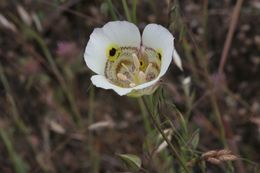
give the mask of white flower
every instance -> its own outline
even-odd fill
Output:
[[[146,26],[141,37],[139,30],[134,24],[126,21],[115,21],[113,22],[109,22],[101,28],[96,28],[90,36],[90,38],[85,50],[84,57],[86,63],[89,68],[97,74],[91,77],[92,83],[97,87],[113,90],[120,95],[139,96],[146,94],[151,94],[158,87],[157,83],[161,77],[165,74],[171,62],[174,55],[176,55],[178,65],[181,69],[181,62],[177,53],[174,47],[174,38],[168,30],[160,25],[154,24],[150,24]]]

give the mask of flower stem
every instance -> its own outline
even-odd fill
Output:
[[[147,108],[146,107],[142,98],[138,98],[138,103],[140,107],[140,109],[142,113],[144,124],[145,129],[147,133],[153,132],[152,131],[152,130],[149,119],[148,118]]]
[[[109,11],[113,20],[118,20],[118,18],[114,10],[114,7],[111,1],[112,0],[107,0],[107,4],[108,4]]]
[[[25,134],[28,134],[30,130],[27,127],[23,120],[22,120],[20,115],[18,111],[17,104],[15,101],[13,94],[13,93],[9,84],[7,76],[5,75],[3,66],[1,62],[0,63],[0,83],[4,84],[3,85],[4,91],[6,94],[6,98],[9,103],[10,103],[10,107],[11,111],[10,112],[13,117],[12,117],[19,130]]]
[[[122,2],[125,14],[128,21],[132,22],[131,16],[129,10],[126,0],[122,0]]]
[[[143,96],[142,98],[143,102],[145,106],[148,111],[149,116],[150,116],[153,123],[156,128],[162,136],[163,138],[166,142],[170,148],[171,153],[175,156],[178,161],[183,168],[184,172],[189,173],[189,170],[183,159],[181,157],[174,146],[173,145],[169,140],[161,128],[159,123],[156,119],[154,112],[155,111],[152,111],[148,108],[147,103],[144,98]]]
[[[136,24],[137,24],[136,10],[137,6],[137,0],[133,0],[132,3],[133,1],[132,6],[132,22]]]

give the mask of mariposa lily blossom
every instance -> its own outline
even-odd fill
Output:
[[[90,69],[98,74],[91,77],[92,83],[97,87],[114,90],[117,94],[122,95],[134,96],[134,97],[151,94],[159,87],[158,82],[160,79],[166,72],[173,58],[173,56],[177,66],[181,68],[181,61],[174,47],[174,37],[167,29],[160,25],[156,24],[149,24],[145,27],[141,36],[138,27],[132,23],[125,21],[114,21],[106,23],[102,28],[95,28],[87,44],[84,55],[85,62]]]

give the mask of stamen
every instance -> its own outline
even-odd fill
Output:
[[[142,71],[140,71],[138,75],[139,79],[139,80],[141,83],[145,82],[146,76],[144,72]]]
[[[136,54],[134,52],[132,55],[135,68],[135,70],[137,70],[138,71],[140,67],[140,63],[138,58]]]
[[[132,73],[127,66],[123,63],[120,64],[126,69],[130,76],[134,79],[134,77]]]
[[[149,63],[149,64],[146,69],[145,72],[145,76],[149,75],[148,74],[152,69],[152,63]]]
[[[151,48],[147,48],[143,46],[142,45],[138,51],[138,49],[134,50],[130,49],[121,49],[122,53],[121,52],[118,56],[118,61],[114,62],[115,61],[107,61],[106,67],[105,71],[106,75],[111,82],[121,87],[127,88],[128,87],[135,87],[142,84],[150,81],[154,79],[159,75],[160,69],[161,61],[158,60],[158,52],[157,52]],[[114,56],[114,49],[112,50],[111,48],[110,56]],[[112,71],[113,73],[110,72]]]
[[[130,83],[129,86],[131,87],[135,87],[137,85],[134,83]]]
[[[124,81],[128,81],[128,80],[127,76],[121,73],[117,73],[117,76],[120,80]]]
[[[120,64],[130,73],[130,71],[128,67],[123,63]]]

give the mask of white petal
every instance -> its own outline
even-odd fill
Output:
[[[125,95],[129,93],[134,89],[130,88],[125,88],[119,87],[109,82],[104,76],[100,75],[95,75],[91,77],[91,80],[93,84],[97,87],[105,89],[111,89],[113,90],[120,95],[120,96]]]
[[[173,60],[176,65],[179,69],[183,71],[182,62],[180,57],[176,50],[174,48],[173,53]]]
[[[141,36],[139,30],[135,24],[125,21],[111,21],[113,22],[109,22],[102,27],[104,28],[102,28],[104,32],[111,42],[112,42],[119,45],[120,46],[125,46],[138,47],[139,49],[141,42]]]
[[[131,88],[134,90],[138,90],[146,88],[151,86],[155,84],[159,81],[160,77],[158,76],[157,78],[153,80],[146,83],[140,84],[142,85],[136,85],[138,86]]]
[[[160,77],[165,74],[172,60],[172,56],[174,47],[174,42],[173,44],[174,39],[173,35],[165,28],[163,26],[155,24],[150,24],[146,26],[143,32],[142,39],[142,45],[146,46],[144,47],[149,47],[154,49],[157,50],[161,51],[162,55],[161,71],[160,72],[159,77]]]
[[[93,71],[98,74],[104,74],[105,65],[107,60],[106,54],[106,50],[107,48],[111,43],[111,41],[107,38],[102,29],[98,28],[96,28],[92,33],[86,47],[84,55],[84,59],[88,67]]]
[[[90,36],[90,38],[85,50],[84,57],[86,63],[89,68],[93,71],[98,74],[104,75],[104,71],[106,62],[107,61],[106,52],[108,47],[112,45],[116,45],[122,47],[130,46],[133,47],[140,47],[141,39],[140,33],[137,27],[133,24],[129,22],[123,21],[112,21],[114,22],[109,22],[106,24],[101,28],[96,28]]]
[[[111,89],[115,91],[115,92],[121,96],[124,95],[128,94],[132,91],[135,90],[139,90],[144,89],[151,86],[155,84],[159,81],[160,77],[159,76],[155,79],[152,81],[139,85],[135,87],[129,88],[123,88],[115,85],[109,82],[105,77],[106,76],[100,75],[95,75],[91,77],[91,79],[92,83],[97,87],[105,89]]]

